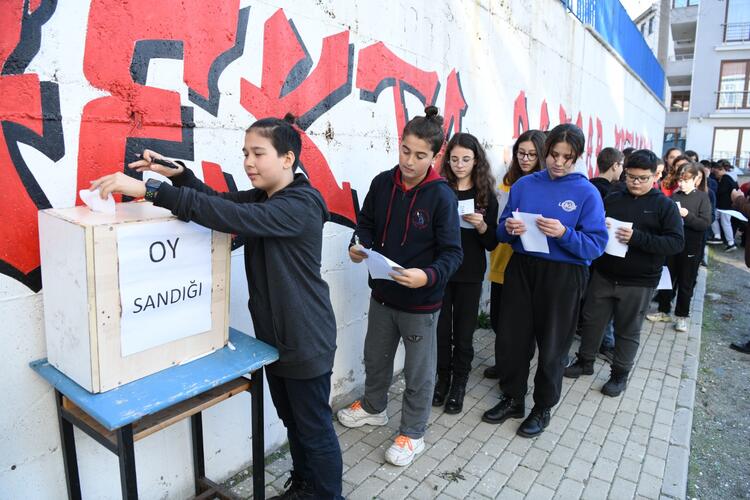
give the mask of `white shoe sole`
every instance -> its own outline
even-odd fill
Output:
[[[424,450],[425,446],[423,441],[417,445],[410,456],[406,457],[400,457],[396,458],[390,457],[386,450],[385,461],[395,466],[400,466],[400,467],[408,465],[415,459],[416,455]]]
[[[387,415],[373,415],[369,417],[364,418],[355,420],[351,420],[344,416],[343,419],[341,414],[337,414],[337,418],[340,424],[346,427],[351,428],[356,428],[361,427],[365,425],[380,426],[386,425],[388,423],[388,419]]]

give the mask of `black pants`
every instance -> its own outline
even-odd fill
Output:
[[[505,273],[500,322],[500,331],[509,338],[498,360],[498,368],[501,373],[500,388],[506,395],[516,398],[523,398],[528,390],[527,381],[536,343],[539,350],[538,363],[534,381],[534,401],[536,406],[551,407],[558,403],[561,391],[563,374],[569,349],[577,326],[581,300],[588,278],[588,268],[584,266],[551,261],[514,252]]]
[[[482,283],[470,283],[448,282],[443,299],[443,303],[437,326],[437,372],[439,377],[448,378],[452,373],[455,378],[468,378],[474,354],[473,347],[473,336],[476,326]]]
[[[290,452],[292,458],[295,475],[314,486],[316,499],[342,499],[342,456],[337,436],[332,423],[332,412],[329,402],[331,372],[315,378],[302,380],[279,377],[266,373],[271,396],[278,415],[287,429]]]
[[[581,343],[578,355],[583,360],[593,361],[601,343],[607,323],[614,317],[614,359],[612,365],[621,372],[628,372],[632,369],[639,345],[641,328],[653,293],[653,287],[629,286],[622,286],[608,280],[595,270],[586,293],[585,303],[582,314],[581,329]]]
[[[667,263],[672,281],[672,290],[660,290],[657,294],[657,300],[659,304],[658,310],[665,313],[669,313],[671,309],[671,302],[676,293],[677,297],[675,309],[675,315],[679,317],[689,317],[690,305],[696,281],[702,254],[700,250],[696,249],[689,251],[684,251],[677,255],[668,258]]]
[[[490,311],[490,319],[491,327],[496,335],[499,333],[499,323],[503,284],[494,282],[491,282]]]

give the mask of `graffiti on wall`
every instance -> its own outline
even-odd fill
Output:
[[[5,97],[0,104],[0,170],[3,175],[4,195],[0,200],[0,210],[5,220],[16,221],[0,228],[0,272],[23,283],[36,292],[41,289],[36,211],[52,206],[26,164],[18,146],[25,143],[56,162],[65,156],[65,142],[78,141],[76,189],[86,188],[91,180],[112,171],[112,165],[120,165],[128,175],[139,176],[125,166],[145,147],[175,158],[193,161],[195,147],[193,114],[196,106],[216,117],[222,96],[218,81],[227,66],[244,54],[250,7],[240,9],[238,0],[215,2],[185,0],[175,3],[134,0],[127,2],[93,0],[89,7],[82,72],[90,85],[108,94],[85,103],[77,137],[63,137],[59,86],[24,71],[43,44],[41,28],[56,13],[56,0],[5,0],[0,35],[0,90]],[[265,21],[262,52],[262,77],[259,85],[242,78],[238,105],[254,117],[296,115],[303,142],[300,165],[323,196],[335,222],[353,228],[359,208],[357,195],[348,182],[338,182],[322,153],[305,130],[357,88],[362,100],[376,102],[384,89],[393,88],[396,127],[400,130],[408,119],[404,96],[407,91],[426,105],[436,104],[441,81],[437,72],[421,69],[398,57],[380,41],[359,50],[356,84],[353,77],[355,49],[348,30],[325,37],[316,65],[294,24],[281,8]],[[181,102],[179,92],[147,85],[151,59],[180,59],[184,66],[183,79],[189,90],[189,106]],[[456,69],[447,74],[445,100],[446,134],[459,131],[467,108]],[[203,161],[201,165],[204,181],[219,191],[237,190],[235,181],[219,164]],[[140,18],[142,12],[149,12],[144,22],[123,27],[123,20]]]
[[[87,83],[102,94],[84,104],[78,129],[64,136],[60,103],[67,88],[26,71],[44,43],[42,29],[59,7],[56,0],[2,0],[3,15],[0,19],[0,123],[0,171],[3,175],[3,195],[0,199],[0,213],[6,222],[0,228],[0,272],[36,291],[41,289],[36,211],[52,205],[26,163],[19,146],[24,143],[56,163],[66,156],[66,146],[77,154],[72,182],[80,189],[88,187],[90,181],[120,166],[128,175],[140,176],[125,166],[144,148],[154,149],[170,157],[193,161],[196,145],[194,116],[196,109],[217,117],[220,105],[232,107],[255,118],[295,113],[303,144],[300,164],[316,188],[322,193],[335,223],[353,228],[359,208],[357,194],[348,181],[336,178],[325,156],[307,132],[310,126],[350,95],[368,103],[390,98],[393,105],[392,127],[399,132],[408,120],[407,93],[426,105],[442,105],[446,138],[461,130],[468,108],[459,72],[454,68],[445,76],[429,68],[420,68],[396,55],[382,40],[355,48],[349,29],[323,37],[318,57],[311,55],[293,20],[280,8],[264,21],[262,47],[251,47],[261,62],[260,82],[240,77],[239,83],[239,96],[222,91],[219,82],[226,69],[249,49],[245,43],[252,7],[240,8],[239,0],[170,2],[91,0],[86,25],[82,70]],[[575,123],[587,133],[586,165],[590,176],[595,174],[595,158],[603,145],[649,147],[647,139],[615,125],[614,137],[605,140],[600,117],[584,117],[578,113]],[[188,99],[183,102],[178,91],[148,85],[151,62],[157,59],[181,60]],[[198,165],[206,182],[219,191],[237,191],[233,177],[218,163],[203,161]],[[513,106],[514,138],[529,127],[526,94],[521,91]],[[549,130],[551,120],[545,99],[540,106],[539,129]],[[572,118],[560,104],[558,122],[571,122]],[[143,22],[123,25],[124,21],[143,18]]]
[[[646,137],[632,131],[626,130],[622,127],[614,126],[614,136],[606,143],[601,118],[590,116],[585,123],[582,115],[579,111],[574,124],[581,129],[586,136],[586,148],[584,158],[587,175],[593,177],[598,175],[598,169],[596,163],[596,158],[604,147],[614,147],[621,150],[629,147],[651,149],[651,141]],[[522,90],[514,101],[513,112],[513,138],[515,139],[530,128],[526,94]],[[538,130],[548,131],[550,127],[550,118],[546,100],[542,100],[540,107]],[[561,104],[558,111],[558,123],[572,123],[572,117]]]

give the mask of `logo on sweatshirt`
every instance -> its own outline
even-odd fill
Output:
[[[413,225],[418,229],[425,229],[430,223],[430,216],[428,211],[420,208],[413,211],[411,220]]]
[[[569,212],[575,211],[577,208],[577,206],[573,200],[565,200],[567,201],[560,202],[559,205],[564,211]]]

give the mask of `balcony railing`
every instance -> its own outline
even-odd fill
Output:
[[[739,42],[750,41],[750,22],[743,23],[729,23],[724,25],[724,42]]]
[[[749,91],[722,91],[716,93],[718,94],[717,105],[717,109],[725,110],[726,109],[746,109],[750,108],[750,103],[748,97]]]

